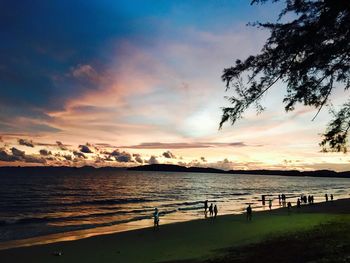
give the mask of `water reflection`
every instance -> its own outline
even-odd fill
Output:
[[[49,175],[25,176],[0,176],[0,241],[8,241],[16,239],[23,239],[41,235],[54,234],[62,238],[70,238],[78,232],[83,235],[105,231],[120,231],[154,225],[151,219],[154,207],[158,207],[161,213],[161,224],[189,220],[205,217],[203,200],[218,206],[220,215],[242,213],[248,204],[252,204],[254,211],[266,209],[262,201],[262,196],[266,197],[265,202],[272,200],[272,208],[283,206],[286,202],[278,198],[282,193],[286,195],[287,202],[296,203],[296,199],[302,194],[314,194],[315,202],[324,201],[325,193],[334,194],[335,198],[348,197],[348,190],[350,186],[350,180],[335,178],[319,178],[246,175],[167,173],[116,171],[115,172],[53,176]],[[57,232],[76,231],[62,234],[57,234]]]

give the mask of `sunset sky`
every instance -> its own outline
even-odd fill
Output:
[[[311,121],[317,110],[299,105],[294,112],[285,114],[282,101],[285,91],[284,83],[277,83],[263,98],[262,103],[266,110],[258,116],[252,108],[234,127],[227,124],[220,130],[221,107],[228,104],[223,96],[230,95],[221,79],[223,69],[232,65],[236,59],[243,59],[260,51],[269,33],[263,30],[245,25],[249,22],[260,21],[276,21],[281,4],[251,5],[249,0],[177,1],[138,1],[125,0],[73,1],[69,0],[39,1],[0,1],[0,165],[62,165],[127,166],[151,163],[169,163],[193,166],[207,166],[225,169],[320,169],[349,170],[350,155],[338,153],[321,153],[318,143],[329,119],[328,109],[323,110],[315,121]],[[331,99],[335,107],[342,102],[343,91],[338,91]]]

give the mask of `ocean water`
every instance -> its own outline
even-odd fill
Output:
[[[253,210],[269,209],[261,204],[261,195],[271,195],[266,199],[273,198],[273,208],[280,207],[277,196],[282,193],[286,194],[289,202],[295,203],[298,196],[302,194],[311,194],[315,196],[315,202],[324,201],[324,193],[333,194],[336,199],[349,197],[350,189],[350,179],[249,175],[159,172],[145,172],[120,170],[114,172],[85,174],[65,175],[10,175],[0,176],[0,243],[5,247],[8,242],[36,237],[41,237],[41,241],[50,242],[50,235],[59,233],[60,240],[66,240],[78,238],[77,231],[86,231],[80,236],[85,236],[107,232],[116,232],[131,229],[152,226],[152,213],[157,206],[161,214],[160,224],[204,218],[203,200],[207,200],[211,203],[218,204],[219,214],[238,214],[243,212],[247,204],[252,204]]]

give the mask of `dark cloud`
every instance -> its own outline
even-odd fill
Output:
[[[72,156],[70,155],[62,155],[63,158],[68,161],[72,161]]]
[[[65,145],[61,142],[60,141],[56,141],[56,143],[60,150],[64,150],[62,151],[68,150],[66,146],[67,145]]]
[[[149,160],[146,162],[149,164],[159,164],[159,162],[155,156],[151,156]]]
[[[168,151],[165,152],[164,151],[162,155],[166,158],[168,158],[175,159],[176,157],[172,152]]]
[[[137,145],[125,146],[120,146],[120,148],[141,149],[177,149],[198,148],[204,148],[223,147],[244,147],[249,146],[242,142],[225,143],[215,142],[204,142],[182,143],[167,143],[155,142],[152,142],[148,143],[142,143]]]
[[[117,149],[110,153],[110,156],[114,157],[116,161],[121,162],[130,162],[132,161],[132,157],[131,154],[124,151],[121,152]]]
[[[131,156],[131,155],[126,153],[126,154],[121,155],[117,157],[114,158],[119,162],[130,162],[132,161]]]
[[[0,161],[10,162],[19,161],[20,159],[21,158],[8,154],[4,149],[0,149]]]
[[[45,156],[53,155],[52,154],[52,152],[48,150],[44,149],[42,149],[39,151],[40,155]]]
[[[39,163],[44,164],[46,163],[46,159],[30,155],[25,155],[23,159],[25,162],[30,163]]]
[[[32,155],[26,155],[25,152],[18,149],[14,147],[11,148],[12,156],[12,160],[17,161],[21,161],[29,163],[39,163],[43,164],[47,162],[46,161],[45,159],[41,157],[37,157]]]
[[[136,162],[142,164],[143,162],[143,161],[140,154],[133,154],[133,156]]]
[[[82,153],[93,153],[89,147],[90,146],[84,145],[79,145],[79,148]]]
[[[18,157],[22,157],[22,159],[25,155],[25,151],[22,151],[14,147],[13,148],[12,146],[11,151],[13,155],[14,156]]]
[[[86,159],[87,158],[82,152],[74,151],[73,150],[73,155],[78,158]]]
[[[206,157],[201,157],[199,158],[203,161],[201,162],[206,162],[208,161],[204,158]]]
[[[121,154],[119,150],[117,149],[118,150],[114,150],[111,152],[105,152],[105,154],[109,154],[111,156],[116,157],[114,156],[119,156]]]
[[[24,139],[18,139],[18,143],[21,145],[29,147],[34,147],[34,143],[32,141]]]
[[[100,148],[96,146],[95,145],[90,143],[86,143],[86,147],[87,146],[91,149],[92,147],[95,151],[99,152],[100,150]]]

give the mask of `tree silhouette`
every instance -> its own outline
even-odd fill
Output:
[[[312,106],[317,109],[314,119],[325,105],[330,106],[329,98],[335,88],[349,89],[350,85],[350,1],[346,0],[285,0],[285,4],[276,23],[263,23],[257,22],[250,25],[270,30],[270,35],[260,53],[254,56],[250,56],[243,61],[236,60],[235,65],[225,69],[222,78],[226,83],[226,90],[233,89],[235,94],[228,99],[233,106],[224,108],[220,128],[227,121],[231,121],[232,125],[240,118],[246,109],[252,105],[256,106],[258,111],[263,110],[259,101],[266,91],[279,80],[286,84],[286,94],[284,100],[286,112],[292,111],[297,103],[301,103],[307,106]],[[333,117],[327,127],[320,144],[324,151],[347,151],[347,137],[350,126],[350,100],[337,111],[333,110]],[[269,0],[253,0],[251,4],[263,4]],[[270,0],[275,3],[281,0]],[[286,23],[281,20],[288,20]]]

